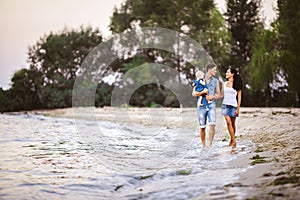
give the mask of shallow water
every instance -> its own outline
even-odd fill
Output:
[[[250,147],[249,143],[240,144],[238,149],[234,154],[228,146],[228,142],[223,142],[219,139],[215,140],[213,148],[201,149],[199,138],[192,129],[174,129],[166,127],[131,125],[92,121],[54,118],[37,115],[0,115],[0,199],[7,199],[194,199],[198,199],[205,194],[213,194],[217,190],[217,195],[223,195],[224,191],[218,190],[224,185],[237,179],[236,174],[243,168],[233,168],[228,165],[229,161],[247,152]],[[216,134],[216,139],[222,136]]]

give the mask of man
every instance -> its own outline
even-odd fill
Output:
[[[216,104],[215,100],[219,98],[220,98],[220,88],[218,80],[213,76],[215,76],[217,71],[216,66],[215,64],[211,63],[207,64],[205,68],[206,68],[205,80],[208,88],[208,90],[206,89],[201,92],[196,92],[194,89],[192,95],[198,97],[204,94],[207,94],[205,99],[204,97],[202,101],[203,106],[197,106],[198,119],[200,127],[200,135],[202,144],[202,148],[206,146],[205,141],[205,137],[206,133],[205,132],[207,122],[208,120],[208,125],[210,126],[209,141],[209,145],[211,148],[215,133],[216,117]],[[209,104],[208,101],[212,101]]]

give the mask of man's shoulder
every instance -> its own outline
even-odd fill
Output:
[[[219,82],[217,78],[213,77],[212,76],[211,83],[216,84]]]
[[[217,82],[219,80],[215,77],[212,77],[212,80]]]

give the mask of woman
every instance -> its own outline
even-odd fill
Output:
[[[242,85],[243,87],[242,81],[237,70],[233,69],[234,68],[229,68],[226,72],[226,77],[227,81],[223,84],[223,88],[221,96],[225,96],[224,97],[222,105],[222,114],[224,115],[230,137],[230,141],[229,146],[236,147],[236,142],[235,137],[236,127],[235,120],[236,122],[236,117],[238,117],[242,98]]]

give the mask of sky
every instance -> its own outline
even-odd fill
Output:
[[[26,61],[27,57],[28,47],[33,45],[43,36],[50,33],[51,31],[55,32],[60,31],[65,27],[78,29],[81,25],[85,26],[90,26],[99,28],[105,38],[111,35],[108,27],[113,10],[115,6],[119,6],[124,0],[0,0],[0,82],[0,86],[4,89],[9,89],[11,85],[10,80],[15,72],[22,68],[28,67]],[[262,0],[263,6],[263,14],[266,18],[267,25],[276,15],[273,8],[276,6],[276,0]],[[225,12],[226,8],[225,0],[214,0],[221,12]]]

